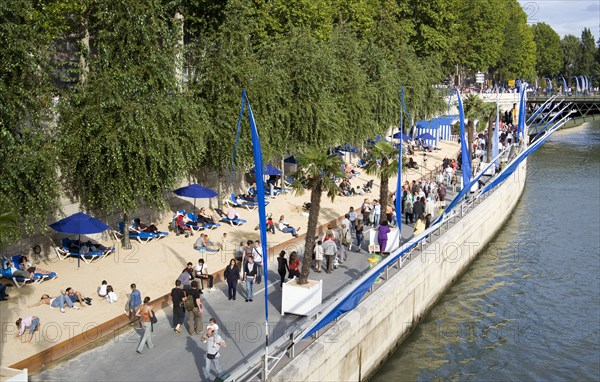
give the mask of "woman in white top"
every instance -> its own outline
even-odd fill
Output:
[[[107,286],[107,291],[106,300],[110,303],[116,302],[118,301],[118,297],[116,293],[114,291],[112,286],[110,285]]]

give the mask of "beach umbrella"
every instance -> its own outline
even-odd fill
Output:
[[[297,160],[293,155],[291,156],[290,156],[284,159],[285,164],[286,163],[293,164],[297,164]]]
[[[395,139],[409,140],[411,139],[411,137],[406,135],[401,132],[397,132],[391,136]]]
[[[416,137],[423,140],[435,140],[436,138],[432,135],[428,133],[424,133]]]
[[[75,214],[62,219],[54,223],[50,224],[50,227],[56,231],[67,234],[74,234],[79,235],[79,242],[81,243],[80,238],[81,234],[91,234],[103,232],[109,228],[109,226],[98,220],[82,212],[79,212]],[[78,268],[79,266],[80,256],[78,258]]]
[[[194,198],[194,214],[195,212],[195,206],[197,198],[212,198],[217,196],[218,194],[217,192],[211,189],[201,186],[197,184],[190,184],[190,185],[179,188],[173,191],[178,196]]]
[[[268,176],[275,175],[281,175],[282,173],[282,171],[276,168],[270,164],[267,164],[263,170],[263,175],[270,175]],[[254,173],[256,172],[255,168],[252,168],[251,172]]]

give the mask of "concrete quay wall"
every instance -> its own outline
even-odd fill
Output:
[[[364,299],[355,309],[344,316],[269,380],[275,381],[362,381],[369,377],[405,339],[437,301],[465,270],[496,233],[511,214],[524,188],[526,171],[525,161],[516,172],[491,194],[420,254],[413,254],[413,259],[401,270]]]

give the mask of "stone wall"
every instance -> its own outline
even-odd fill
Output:
[[[399,272],[363,300],[356,309],[348,313],[297,356],[270,380],[276,381],[360,381],[365,379],[379,367],[412,330],[492,238],[511,214],[522,192],[525,183],[526,163],[523,163],[518,171],[424,251],[418,255]]]

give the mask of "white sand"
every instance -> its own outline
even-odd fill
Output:
[[[0,345],[0,364],[8,366],[92,328],[98,324],[124,314],[131,283],[136,283],[143,297],[149,296],[154,299],[169,293],[177,277],[188,261],[196,264],[201,255],[192,247],[199,234],[192,237],[176,236],[171,231],[167,238],[145,244],[132,241],[133,250],[123,250],[119,242],[104,242],[105,245],[114,245],[117,249],[115,253],[93,264],[81,263],[81,267],[77,268],[77,259],[59,260],[54,253],[50,255],[50,262],[39,264],[42,268],[59,273],[59,278],[36,285],[29,285],[19,289],[15,287],[6,288],[9,295],[9,302],[0,302],[0,320],[2,324],[2,339]],[[221,271],[233,256],[241,241],[259,239],[259,232],[254,230],[258,222],[258,211],[249,211],[237,208],[240,217],[249,221],[241,227],[233,227],[224,224],[216,230],[208,232],[212,241],[219,243],[224,232],[228,234],[229,240],[224,251],[217,253],[206,253],[204,257],[211,272]],[[310,199],[310,193],[300,196],[292,194],[281,195],[268,201],[267,213],[271,212],[276,222],[283,213],[288,222],[295,227],[301,227],[300,234],[306,233],[307,214],[302,211],[301,205]],[[45,293],[55,296],[68,285],[94,299],[92,305],[78,310],[66,308],[66,313],[61,313],[59,309],[53,309],[46,305],[30,308]],[[371,199],[379,197],[379,183],[376,179],[373,190],[365,196],[337,197],[332,201],[323,195],[319,224],[323,224],[337,218],[347,212],[350,205],[358,209],[365,197]],[[21,338],[16,337],[17,330],[14,323],[18,317],[25,317],[32,315],[40,317],[42,326],[31,343],[21,343]],[[434,168],[446,156],[455,157],[459,150],[458,144],[451,142],[439,142],[442,150],[427,154],[427,168]],[[97,296],[96,290],[104,278],[113,286],[120,300],[111,305]],[[290,234],[277,231],[275,235],[268,234],[269,247],[292,239]],[[372,178],[363,172],[358,177],[351,180],[352,186],[362,185]],[[411,170],[403,176],[403,180],[419,179],[420,171]],[[167,231],[171,216],[167,216],[158,225],[159,229]],[[422,165],[422,153],[417,153],[414,157],[418,164]],[[269,253],[270,264],[276,264],[276,254]],[[395,189],[396,177],[390,180],[390,190]]]

